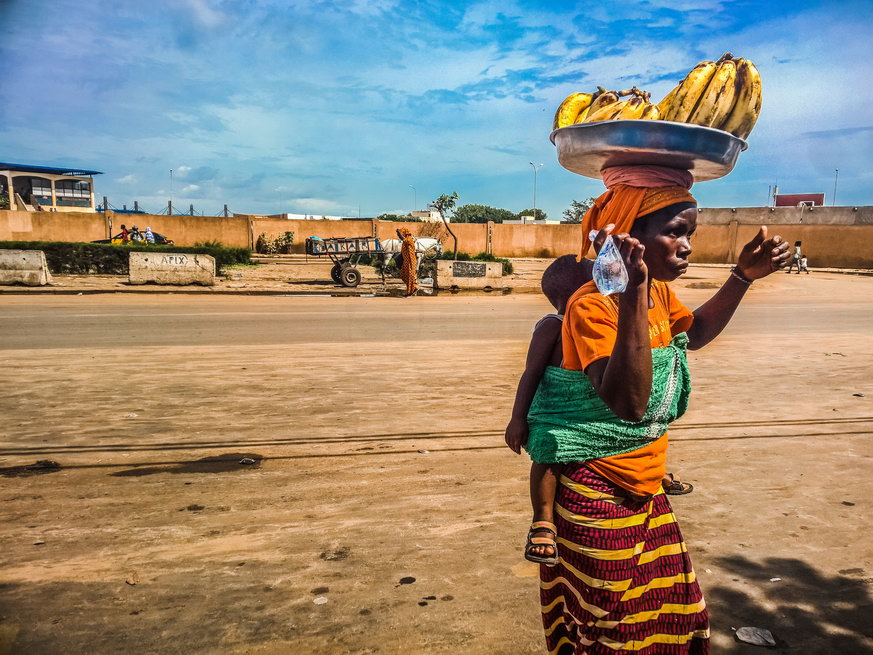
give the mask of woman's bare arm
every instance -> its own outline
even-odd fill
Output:
[[[628,287],[619,297],[618,323],[616,339],[611,356],[595,361],[588,366],[586,372],[597,394],[618,417],[630,421],[640,421],[645,414],[652,386],[652,368],[651,349],[648,328],[649,288],[648,272],[643,260],[644,246],[636,239],[625,234],[615,237],[620,243],[620,249],[629,277]]]
[[[728,324],[753,280],[762,278],[784,267],[790,256],[787,243],[778,235],[767,240],[767,226],[762,226],[757,235],[743,248],[738,259],[736,270],[738,276],[732,275],[712,298],[694,311],[694,322],[688,331],[689,348],[695,350],[703,347],[716,338]],[[745,278],[749,282],[744,282],[741,278]]]

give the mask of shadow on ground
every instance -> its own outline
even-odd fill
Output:
[[[873,653],[873,598],[870,587],[873,580],[862,568],[853,567],[850,560],[838,575],[828,576],[801,560],[789,558],[769,558],[759,562],[736,556],[719,558],[714,562],[734,580],[759,589],[764,584],[766,601],[761,602],[736,587],[708,587],[704,590],[713,622],[713,632],[731,634],[731,628],[751,626],[769,629],[777,640],[776,648],[766,649],[736,642],[728,652],[742,655],[770,651],[808,655],[845,654],[860,655]],[[769,582],[773,578],[782,578],[778,581]]]
[[[255,453],[239,452],[241,453],[228,453],[204,458],[188,462],[182,462],[159,466],[145,466],[128,469],[109,474],[114,477],[138,477],[162,473],[171,473],[175,474],[188,473],[222,473],[260,468],[263,456]]]

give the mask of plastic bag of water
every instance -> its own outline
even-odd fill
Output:
[[[606,296],[616,293],[621,293],[626,289],[629,279],[625,266],[614,239],[610,234],[596,258],[593,267],[593,277],[598,290],[602,295]],[[589,234],[589,239],[593,242],[597,235],[598,231],[592,230]]]

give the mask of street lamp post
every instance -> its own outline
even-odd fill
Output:
[[[417,192],[414,186],[412,185],[407,185],[413,190],[414,194],[414,205],[413,212],[417,210]]]
[[[837,183],[838,179],[839,169],[835,169],[835,175],[834,188],[833,195],[832,206],[835,206],[836,202],[837,190]]]
[[[533,218],[535,222],[537,220],[536,209],[536,196],[537,176],[538,168],[543,166],[543,162],[537,165],[530,161],[529,163],[533,168],[534,175],[533,192]]]

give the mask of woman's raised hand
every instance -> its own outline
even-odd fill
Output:
[[[739,273],[750,281],[762,278],[784,267],[790,257],[787,244],[778,234],[771,238],[767,238],[767,226],[761,226],[759,231],[751,241],[744,246],[738,258],[736,267]]]
[[[647,268],[643,260],[644,246],[636,239],[625,233],[617,235],[611,235],[615,224],[608,224],[598,232],[593,241],[594,252],[599,254],[608,237],[612,236],[621,256],[628,274],[628,285],[639,285],[647,282]]]

